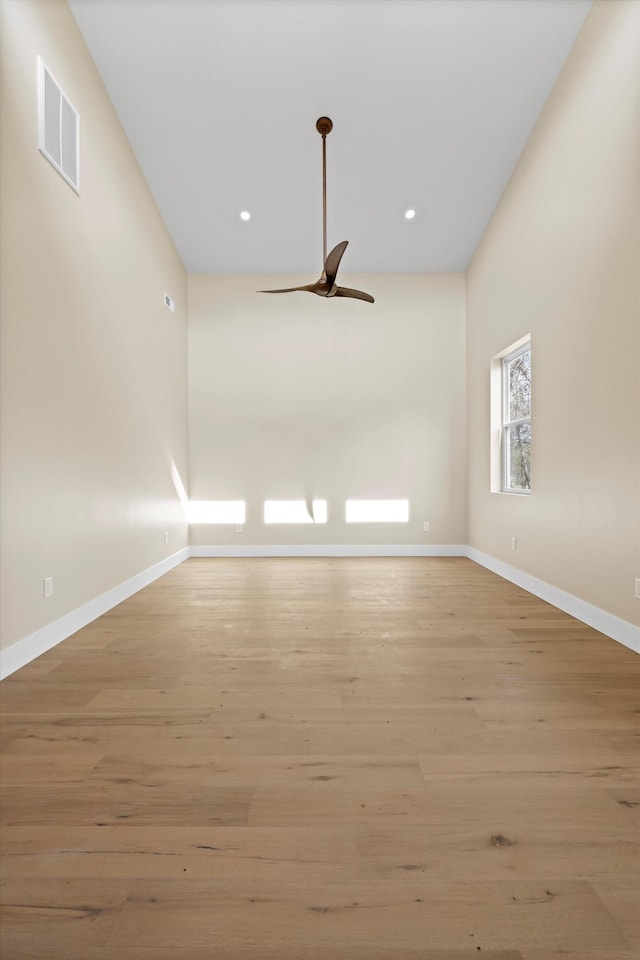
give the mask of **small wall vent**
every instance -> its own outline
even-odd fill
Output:
[[[175,313],[175,304],[172,298],[165,292],[164,295],[164,302],[166,307],[173,313]]]
[[[57,83],[42,60],[38,57],[39,101],[39,149],[72,188],[79,194],[79,115]]]

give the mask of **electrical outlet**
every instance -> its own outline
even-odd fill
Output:
[[[169,543],[169,535],[168,531],[164,531],[163,538],[163,542],[165,545]]]
[[[43,579],[43,598],[50,598],[53,594],[53,577],[48,577]]]
[[[512,536],[511,541],[511,545],[513,551],[517,550],[517,538]]]
[[[429,521],[425,521],[423,524],[423,531],[426,532],[430,532],[430,523]]]
[[[635,581],[635,597],[639,599],[640,599],[640,578],[636,578]]]
[[[244,525],[242,524],[237,524],[236,527],[236,532],[238,533],[242,533],[244,529]]]

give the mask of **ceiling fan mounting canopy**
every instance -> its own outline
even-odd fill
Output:
[[[358,299],[373,303],[375,298],[365,292],[337,285],[336,278],[339,265],[349,241],[343,241],[338,244],[327,254],[326,205],[326,136],[333,130],[333,121],[328,117],[322,116],[316,122],[316,129],[322,135],[323,165],[323,271],[320,277],[315,283],[289,288],[257,291],[267,293],[285,293],[299,291],[311,292],[323,297],[342,297]]]
[[[320,117],[316,122],[316,129],[323,137],[327,135],[332,131],[333,127],[333,123],[331,119],[327,117]]]

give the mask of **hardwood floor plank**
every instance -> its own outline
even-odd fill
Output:
[[[545,729],[537,724],[527,728],[462,729],[450,730],[445,723],[431,728],[420,725],[364,724],[353,723],[346,726],[336,721],[330,725],[315,724],[311,730],[311,740],[314,751],[324,754],[387,752],[397,752],[404,745],[419,754],[468,753],[475,752],[487,755],[518,752],[561,755],[591,750],[600,755],[607,753],[614,758],[616,752],[607,750],[607,743],[598,732],[590,730],[565,730]]]
[[[394,945],[391,953],[388,946],[335,945],[329,949],[323,945],[306,944],[302,946],[292,947],[285,943],[273,949],[251,941],[233,943],[215,944],[215,960],[321,960],[391,960],[439,960],[478,960],[478,955],[475,948],[447,950],[424,947],[420,949],[404,948]],[[124,951],[117,954],[118,960],[177,960],[175,947],[154,946],[149,948],[130,946]],[[12,955],[17,960],[60,960],[60,953],[54,945],[42,943],[29,946],[37,951]],[[179,952],[180,960],[212,960],[211,945],[186,942]],[[514,950],[486,950],[480,955],[486,960],[522,960],[522,952]],[[114,960],[114,948],[94,945],[91,950],[92,960]],[[65,954],[65,960],[84,960],[86,954],[67,943],[73,952]],[[606,960],[635,960],[637,955],[616,953],[607,954]],[[586,960],[605,960],[604,955],[600,952],[596,955],[590,952]]]
[[[608,742],[620,753],[630,755],[636,758],[640,757],[640,732],[634,729],[628,729],[617,731],[603,731],[602,736]]]
[[[602,879],[592,883],[593,890],[613,918],[625,937],[629,946],[640,956],[640,885],[632,882],[628,883],[622,878]]]
[[[59,685],[48,683],[44,680],[38,682],[35,678],[31,683],[18,680],[12,675],[2,682],[2,714],[22,716],[30,714],[34,706],[32,685],[36,685],[38,690],[37,708],[40,713],[59,713],[62,709],[67,713],[82,713],[91,699],[98,694],[100,687],[98,681],[91,684],[69,684]]]
[[[354,830],[347,827],[313,828],[276,828],[164,826],[128,826],[59,826],[4,827],[2,836],[3,876],[7,879],[26,877],[57,879],[102,877],[107,881],[125,878],[138,879],[208,880],[295,881],[343,881],[360,879],[360,865]]]
[[[396,788],[380,787],[373,792],[364,785],[352,790],[329,782],[289,786],[285,793],[277,787],[258,785],[253,794],[248,821],[251,825],[280,826],[290,823],[301,825],[306,822],[321,825],[328,824],[395,823],[438,824],[453,819],[457,822],[473,820],[486,823],[491,832],[500,832],[500,824],[516,807],[521,816],[566,821],[575,818],[597,820],[605,818],[622,822],[633,818],[628,809],[598,788],[586,789],[583,783],[557,782],[525,775],[497,780],[492,777],[471,775],[465,778],[429,777],[419,788],[404,784]]]
[[[586,883],[563,881],[552,884],[503,880],[479,885],[419,882],[395,886],[374,882],[277,884],[237,884],[184,881],[177,896],[174,883],[137,882],[120,914],[108,944],[117,952],[133,942],[139,947],[171,946],[178,951],[186,939],[193,944],[209,944],[215,956],[216,945],[260,944],[264,949],[301,950],[310,942],[329,951],[346,943],[358,944],[361,949],[386,947],[389,954],[408,949],[418,950],[425,942],[433,948],[462,950],[471,946],[484,950],[513,949],[519,943],[558,951],[570,946],[604,950],[626,949],[628,945],[608,912]]]
[[[3,960],[31,959],[37,960],[41,957],[76,958],[91,956],[94,950],[106,947],[128,894],[128,884],[110,883],[97,878],[65,879],[64,883],[31,878],[3,880],[1,886],[2,904],[0,908]]]
[[[555,950],[540,950],[536,949],[530,950],[526,949],[521,955],[521,960],[558,960],[559,956],[563,960],[638,960],[638,952],[635,950],[591,950],[567,951],[563,950],[561,954]]]
[[[122,778],[122,782],[86,781],[80,792],[75,784],[54,782],[44,790],[39,782],[15,786],[3,784],[0,793],[4,824],[44,825],[48,823],[65,824],[115,824],[125,822],[132,824],[175,824],[184,823],[206,825],[218,824],[241,825],[247,822],[252,792],[251,788],[215,786],[193,784],[189,786],[159,783],[141,784]]]
[[[226,686],[219,690],[214,687],[194,686],[171,687],[165,690],[129,689],[100,690],[87,705],[87,710],[118,712],[122,711],[145,712],[163,710],[165,703],[167,708],[177,711],[188,709],[211,711],[227,702],[233,704],[242,699],[242,691],[232,692],[227,688],[233,685],[233,680],[228,678]],[[305,691],[298,687],[290,690],[270,689],[264,694],[256,696],[255,691],[245,693],[245,699],[251,698],[254,704],[258,698],[261,708],[276,705],[280,701],[291,700],[328,709],[338,709],[341,704],[338,690],[328,689],[313,689]]]
[[[23,784],[28,788],[30,784],[69,783],[83,784],[102,758],[102,753],[90,751],[80,757],[69,757],[33,755],[17,755],[6,753],[0,757],[0,782],[5,785],[18,785]]]
[[[631,884],[636,882],[640,852],[640,830],[633,824],[603,820],[595,831],[593,819],[578,820],[568,817],[558,821],[521,815],[514,809],[507,818],[488,815],[471,821],[410,825],[385,825],[378,822],[356,827],[357,842],[362,864],[362,875],[371,879],[386,879],[394,884],[415,882],[416,878],[485,882],[519,876],[548,881],[570,877],[590,881],[595,879],[618,880],[626,877]]]
[[[417,758],[425,777],[443,775],[453,778],[465,779],[472,773],[495,778],[496,782],[524,773],[555,779],[597,781],[602,788],[637,784],[640,779],[640,759],[630,755],[623,756],[608,749],[600,752],[578,753],[574,755],[560,755],[556,753],[522,753],[518,754],[496,753],[489,755],[478,753],[451,753],[440,755],[430,754]]]
[[[183,754],[168,761],[162,744],[154,744],[155,750],[149,751],[144,759],[107,755],[91,770],[90,777],[93,782],[111,782],[125,778],[130,781],[145,784],[157,782],[172,784],[247,787],[253,788],[270,786],[278,790],[286,790],[297,785],[313,785],[317,783],[331,783],[341,787],[362,789],[368,791],[410,787],[419,788],[424,784],[424,777],[415,756],[400,757],[382,755],[343,757],[313,755],[261,756],[228,755],[223,758]]]

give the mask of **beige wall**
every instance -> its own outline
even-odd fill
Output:
[[[2,647],[8,646],[181,548],[188,541],[184,514],[172,480],[171,461],[186,478],[186,276],[67,4],[58,0],[2,0],[1,9],[1,179],[2,461]],[[40,54],[81,116],[80,194],[79,198],[37,150],[37,58]],[[54,577],[54,597],[42,600],[42,579]],[[174,297],[175,317],[162,304],[165,289]],[[163,545],[163,530],[169,530],[170,544]]]
[[[469,544],[632,623],[639,623],[639,602],[634,597],[634,578],[640,576],[639,473],[640,376],[639,221],[638,4],[611,0],[595,3],[467,272],[467,303],[469,506]],[[528,332],[532,337],[533,424],[533,490],[530,498],[489,492],[489,358]],[[517,553],[511,551],[511,536],[518,536]]]
[[[193,500],[246,499],[249,517],[244,531],[207,525],[191,526],[193,544],[463,544],[466,534],[464,279],[463,275],[406,275],[344,275],[342,283],[370,291],[377,299],[373,305],[351,300],[328,301],[303,292],[271,297],[254,292],[260,288],[292,285],[297,277],[189,276],[190,493]],[[263,499],[301,499],[309,497],[329,500],[328,525],[267,527],[262,522]],[[406,498],[410,500],[410,523],[346,525],[343,518],[346,498]],[[431,521],[431,533],[423,533],[424,520]]]

